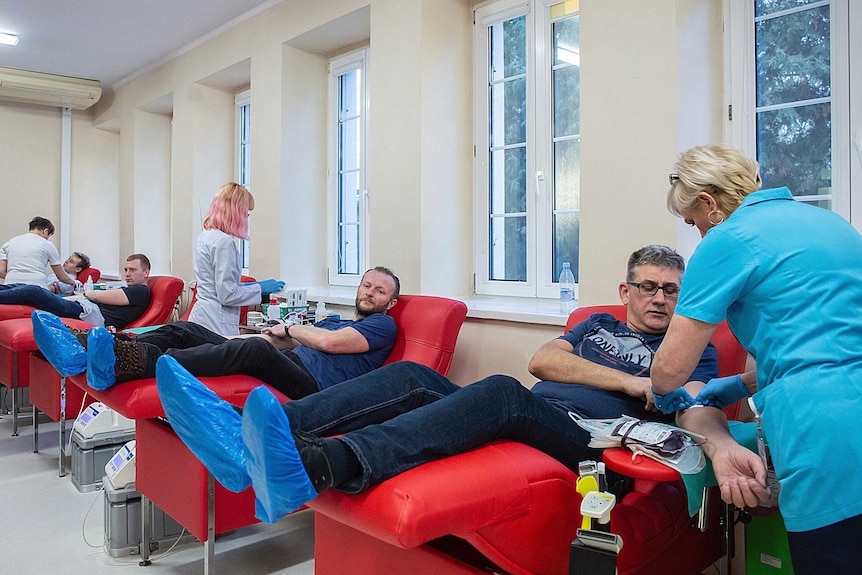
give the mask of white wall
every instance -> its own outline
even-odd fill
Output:
[[[59,109],[9,103],[0,101],[0,125],[4,134],[0,141],[0,172],[3,182],[0,197],[4,209],[0,210],[0,242],[28,231],[28,222],[35,216],[47,217],[59,228],[60,214],[60,202],[59,185],[60,179],[61,113]],[[59,233],[53,239],[59,250]]]
[[[71,226],[70,246],[72,251],[82,251],[91,258],[92,265],[109,274],[121,271],[126,255],[119,252],[117,240],[119,229],[119,206],[116,192],[118,185],[119,135],[115,132],[93,128],[91,114],[85,112],[72,112],[72,149],[70,222]],[[84,149],[88,153],[77,153]]]

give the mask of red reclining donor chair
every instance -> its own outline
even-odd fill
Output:
[[[92,402],[91,398],[85,401],[82,389],[66,389],[65,381],[40,354],[26,353],[19,358],[27,364],[27,381],[30,388],[30,400],[33,406],[34,452],[38,452],[38,416],[40,411],[60,423],[59,476],[65,476],[65,427],[67,416],[76,417],[85,406]],[[128,325],[126,329],[137,328],[165,323],[175,308],[184,284],[182,279],[171,276],[151,276],[148,281],[151,293],[151,301],[144,313],[136,320]],[[32,332],[32,322],[28,318],[8,331],[18,333],[18,346],[20,351],[37,351]],[[77,320],[62,320],[65,324],[82,329],[87,329],[93,325]],[[2,358],[5,347],[4,322],[0,322],[0,358]]]
[[[35,308],[24,305],[5,305],[0,305],[0,325],[11,322],[0,329],[0,383],[9,387],[12,397],[13,436],[17,436],[18,418],[20,407],[20,389],[29,386],[30,379],[29,358],[29,353],[18,353],[36,350],[32,335],[32,329],[21,332],[21,326],[30,326],[30,317]],[[90,278],[95,282],[100,278],[100,270],[91,267],[84,270],[79,274],[80,281],[85,282]],[[78,320],[72,319],[66,324],[74,327],[83,328],[90,325]]]
[[[582,521],[579,512],[581,497],[575,491],[577,475],[552,458],[528,446],[513,441],[497,441],[471,451],[425,464],[353,496],[330,489],[309,503],[315,511],[315,575],[373,575],[384,572],[393,575],[478,575],[490,572],[504,572],[511,575],[566,575],[568,568],[570,546]],[[612,512],[611,527],[625,541],[617,563],[619,574],[698,574],[721,556],[721,533],[716,523],[703,533],[691,524],[684,487],[678,478],[673,484],[636,479],[634,492],[627,494]],[[746,355],[724,325],[713,340],[718,348],[722,373],[737,373],[743,369]],[[596,312],[625,313],[624,305],[579,308],[570,315],[569,327]]]
[[[143,506],[148,506],[151,501],[205,544],[204,555],[204,572],[212,573],[215,535],[258,522],[254,515],[254,494],[251,488],[237,494],[228,491],[215,481],[166,423],[154,378],[121,383],[104,391],[88,390],[94,397],[125,416],[136,420],[136,488],[142,495]],[[398,328],[396,343],[386,363],[404,360],[416,361],[445,374],[449,368],[460,328],[466,316],[466,305],[459,301],[441,297],[401,295],[398,303],[390,312]],[[224,399],[235,405],[243,406],[250,391],[263,383],[248,375],[200,378],[202,382]],[[71,377],[74,383],[87,389],[85,374]],[[149,518],[146,507],[142,507],[142,518]],[[284,402],[288,398],[272,390]],[[147,549],[144,545],[142,559],[146,560]]]

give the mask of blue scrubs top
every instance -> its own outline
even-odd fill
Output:
[[[695,251],[684,276],[676,314],[717,325],[725,318],[738,339],[757,361],[758,392],[754,396],[781,485],[779,504],[788,531],[809,531],[862,513],[862,476],[856,472],[862,463],[862,237],[847,221],[832,212],[795,201],[787,188],[761,190],[748,196],[728,220],[709,230]]]

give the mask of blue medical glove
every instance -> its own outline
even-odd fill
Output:
[[[696,397],[694,401],[697,404],[715,407],[721,409],[751,395],[748,389],[742,381],[740,375],[735,375],[728,377],[711,379]]]
[[[662,395],[656,393],[652,387],[650,389],[653,394],[656,408],[664,414],[670,414],[693,406],[695,401],[685,389],[681,387],[676,389],[669,393]]]
[[[285,284],[285,282],[273,279],[269,279],[261,281],[255,282],[259,284],[262,288],[262,294],[265,295],[281,291]]]

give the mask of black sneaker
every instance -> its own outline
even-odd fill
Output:
[[[114,340],[115,368],[115,375],[118,382],[148,377],[146,373],[148,364],[147,357],[147,352],[145,344],[135,341],[131,337],[127,340],[116,338]]]
[[[313,486],[318,493],[333,486],[333,475],[329,460],[326,455],[323,445],[323,439],[304,432],[292,432],[293,437],[301,460]]]

